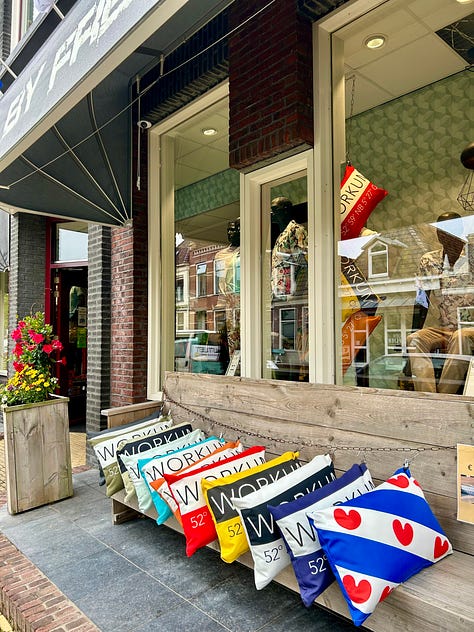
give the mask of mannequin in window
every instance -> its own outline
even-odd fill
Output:
[[[217,253],[215,259],[217,301],[216,308],[225,310],[225,322],[222,333],[222,344],[227,353],[222,353],[221,361],[226,364],[226,354],[228,359],[236,349],[240,349],[240,326],[239,322],[240,296],[240,221],[238,220],[228,222],[227,233],[229,245]]]
[[[416,376],[415,390],[426,392],[456,393],[460,384],[464,381],[467,368],[466,362],[460,362],[456,355],[472,355],[474,351],[474,327],[458,328],[458,307],[474,307],[474,293],[464,291],[471,278],[465,240],[437,226],[437,237],[442,247],[438,249],[424,254],[420,260],[417,278],[417,293],[413,318],[413,327],[419,329],[407,338],[412,375]],[[453,355],[444,362],[437,389],[433,364],[430,356],[434,351]],[[437,223],[461,218],[457,212],[445,212],[438,217]]]
[[[296,295],[304,295],[307,291],[307,267],[308,245],[307,230],[303,225],[296,222],[293,218],[294,214],[292,201],[285,197],[277,197],[272,200],[271,205],[272,224],[278,226],[279,233],[272,248],[271,271],[271,280],[272,294],[275,299],[283,300]]]

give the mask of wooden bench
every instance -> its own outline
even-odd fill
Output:
[[[456,444],[473,444],[474,397],[445,396],[363,388],[180,373],[167,373],[163,389],[164,399],[176,422],[189,421],[210,434],[222,434],[228,441],[240,438],[246,447],[257,444],[266,446],[269,459],[287,450],[299,450],[302,459],[308,460],[317,454],[331,453],[338,477],[355,462],[365,460],[376,484],[384,481],[408,459],[412,473],[419,482],[432,509],[453,545],[454,553],[433,566],[425,569],[394,590],[366,621],[363,628],[386,632],[474,631],[474,525],[457,521]],[[158,402],[147,403],[103,411],[112,427],[147,414]],[[333,583],[317,600],[318,604],[348,618],[347,606],[337,585]],[[125,504],[123,490],[112,497],[113,521],[117,524],[136,516],[137,506],[133,502]],[[293,590],[299,591],[292,569],[288,567],[274,580]],[[253,569],[251,554],[247,553],[238,560]],[[171,518],[165,525],[180,531],[182,527]],[[157,517],[153,510],[148,516]]]

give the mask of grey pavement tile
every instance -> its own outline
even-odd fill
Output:
[[[193,632],[229,632],[229,629],[212,619],[190,604],[185,603],[177,609],[169,610],[158,618],[147,622],[145,625],[140,625],[140,622],[136,622],[133,626],[133,632],[168,632],[189,630]]]
[[[69,522],[57,520],[57,522],[35,523],[35,532],[31,533],[31,526],[24,526],[23,530],[15,530],[14,534],[7,535],[12,542],[37,566],[46,574],[53,568],[62,566],[75,564],[83,558],[97,552],[107,550],[106,546],[99,541],[92,538]]]
[[[74,600],[78,607],[100,628],[101,632],[127,632],[134,631],[140,626],[147,630],[148,622],[153,621],[169,611],[180,612],[185,603],[177,594],[165,588],[146,574],[139,572],[125,576],[120,576],[113,568],[107,578],[102,579],[103,587]],[[161,628],[165,632],[166,628]]]
[[[247,568],[234,564],[232,577],[214,587],[213,590],[205,592],[190,601],[234,632],[254,632],[273,619],[298,605],[299,596],[273,583],[262,590],[257,591],[254,584],[253,573]]]
[[[86,596],[91,596],[101,601],[103,605],[108,603],[109,590],[119,582],[129,582],[133,583],[132,578],[138,577],[141,573],[140,569],[112,551],[104,547],[100,550],[81,557],[73,561],[62,564],[55,564],[48,567],[43,563],[40,567],[52,582],[73,601],[77,600]]]
[[[300,600],[300,604],[273,619],[258,629],[258,632],[287,632],[290,630],[296,630],[299,632],[348,632],[357,629],[349,620],[345,620],[334,615],[317,606],[313,606],[307,609]],[[358,628],[362,630],[365,628]]]

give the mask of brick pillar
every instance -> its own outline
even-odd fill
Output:
[[[111,333],[111,228],[91,224],[88,231],[88,340],[87,355],[87,392],[86,431],[91,432],[96,432],[105,428],[105,418],[101,417],[100,410],[110,407],[110,355]],[[97,464],[91,447],[87,446],[87,462],[93,464]]]
[[[112,229],[111,288],[111,406],[119,406],[146,401],[147,383],[147,350],[148,306],[147,273],[148,260],[147,235],[147,134],[139,131],[142,135],[141,140],[141,189],[137,191],[133,178],[133,220],[127,226]],[[136,141],[135,144],[133,164],[136,165]]]
[[[13,331],[16,325],[18,317],[22,318],[31,312],[44,311],[45,307],[45,281],[46,257],[45,253],[46,241],[46,218],[35,215],[23,213],[16,213],[11,219],[10,271],[9,278],[9,331]],[[9,336],[9,355],[13,350],[13,341]],[[9,362],[9,375],[12,370]]]
[[[310,21],[297,12],[297,0],[277,0],[271,6],[234,33],[229,40],[230,136],[229,140],[230,166],[240,170],[248,170],[257,163],[268,163],[313,145],[312,82],[312,29]],[[231,28],[235,28],[265,4],[266,0],[240,0],[230,6]]]

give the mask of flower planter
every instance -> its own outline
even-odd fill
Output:
[[[68,398],[55,396],[50,400],[38,403],[2,407],[4,426],[6,480],[7,488],[7,506],[9,514],[15,514],[69,497],[73,495],[68,412]]]

